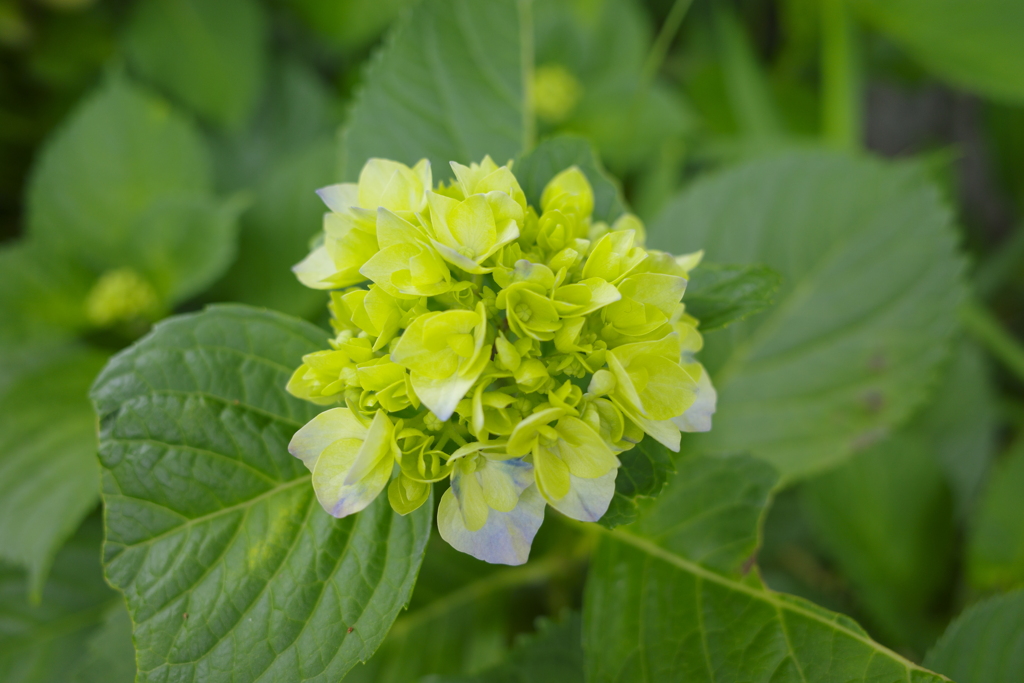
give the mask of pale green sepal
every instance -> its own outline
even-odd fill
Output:
[[[554,508],[566,516],[579,521],[590,522],[598,521],[606,512],[615,493],[615,482],[618,472],[617,468],[600,477],[591,479],[581,478],[570,474],[570,482],[569,491],[563,498],[547,502]]]
[[[355,183],[340,183],[321,188],[316,191],[317,194],[324,203],[331,211],[340,213],[358,206],[358,185]]]
[[[530,485],[529,465],[521,460],[491,461],[486,466],[501,468],[515,481],[517,487],[527,483],[519,496],[518,505],[508,513],[490,509],[485,525],[475,531],[470,531],[465,523],[458,498],[458,486],[456,478],[442,497],[437,516],[438,529],[442,538],[456,549],[493,564],[522,565],[528,560],[532,542],[543,521],[545,502],[534,486]]]
[[[292,268],[297,278],[304,286],[314,289],[328,290],[337,287],[329,280],[336,274],[337,269],[327,250],[326,246],[321,246],[315,249],[300,262]]]
[[[313,471],[313,486],[319,502],[328,513],[339,518],[353,514],[366,508],[383,490],[389,481],[394,465],[394,457],[391,450],[393,426],[384,411],[378,411],[369,428],[365,430],[361,438],[342,438],[333,442],[321,453]]]
[[[683,368],[692,376],[698,373],[696,391],[696,397],[693,403],[683,414],[671,420],[682,432],[706,432],[711,430],[712,424],[712,416],[716,412],[717,398],[717,393],[705,368],[700,364],[694,363]]]
[[[320,413],[295,433],[290,442],[288,449],[290,454],[300,459],[310,471],[313,471],[318,459],[323,451],[334,442],[343,439],[363,439],[368,429],[348,408],[336,408]]]

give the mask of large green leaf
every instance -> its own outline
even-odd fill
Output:
[[[602,167],[589,142],[582,138],[573,136],[560,136],[546,140],[517,160],[514,166],[514,172],[522,187],[530,204],[539,209],[542,192],[549,181],[560,172],[573,165],[578,166],[587,177],[594,191],[594,219],[611,223],[626,211],[621,191],[616,183]]]
[[[231,264],[236,255],[237,222],[242,206],[242,200],[219,203],[212,198],[203,196],[181,197],[171,196],[154,201],[133,227],[133,233],[127,249],[138,256],[135,267],[146,276],[163,300],[173,303],[181,302],[199,293],[215,281]]]
[[[210,164],[198,131],[165,103],[117,77],[86,98],[44,147],[32,175],[28,193],[28,232],[50,246],[73,256],[96,271],[135,263],[139,254],[129,247],[138,222],[155,200],[170,196],[208,196],[211,187]]]
[[[961,270],[948,210],[940,203],[939,194],[914,168],[825,152],[795,152],[775,158],[755,161],[700,182],[674,199],[650,229],[650,244],[678,254],[705,248],[709,262],[765,264],[784,277],[774,308],[708,337],[703,356],[720,394],[714,428],[703,441],[703,448],[725,452],[748,452],[770,460],[788,480],[834,463],[875,441],[906,418],[926,397],[956,324],[955,309],[962,296]]]
[[[99,633],[105,614],[121,600],[104,582],[99,559],[102,530],[98,517],[87,521],[57,556],[40,604],[33,604],[29,597],[29,589],[23,572],[0,564],[0,679],[6,683],[68,683],[86,658],[90,638]]]
[[[719,459],[699,455],[703,476],[681,470],[664,494],[642,513],[636,525],[609,532],[596,551],[587,585],[584,606],[584,647],[589,681],[804,681],[848,683],[885,680],[921,683],[942,680],[874,642],[851,620],[797,598],[767,590],[754,573],[744,575],[757,542],[759,521],[775,478],[769,467],[745,455]]]
[[[934,391],[932,399],[909,427],[927,438],[930,450],[937,459],[944,472],[953,493],[957,516],[961,519],[974,509],[981,487],[995,453],[998,422],[997,398],[984,353],[976,344],[966,339],[960,339],[954,350],[954,355],[942,379]]]
[[[96,459],[95,419],[88,398],[89,387],[107,358],[102,353],[76,348],[46,349],[44,358],[35,359],[34,367],[22,373],[0,393],[0,558],[27,567],[31,596],[37,600],[55,554],[99,500],[99,470]]]
[[[0,348],[70,337],[78,330],[86,326],[84,298],[91,281],[90,274],[74,263],[32,242],[23,241],[0,246],[0,321]]]
[[[205,681],[334,681],[374,652],[410,596],[430,530],[431,504],[404,518],[392,513],[384,496],[360,514],[337,521],[319,508],[306,469],[285,450],[292,433],[316,413],[316,407],[287,395],[283,387],[302,355],[323,347],[328,334],[310,324],[272,312],[234,305],[216,307],[160,323],[149,336],[113,359],[94,385],[93,398],[100,420],[100,455],[103,468],[107,539],[104,553],[108,580],[125,593],[135,627],[140,682],[200,678]]]
[[[972,606],[953,622],[925,659],[926,665],[948,676],[959,683],[1017,683],[1024,679],[1024,590],[994,597]]]
[[[265,49],[266,20],[261,3],[255,0],[148,0],[137,4],[125,36],[126,52],[131,63],[139,73],[203,116],[219,124],[233,126],[240,124],[250,112],[262,85],[266,60]]]
[[[989,96],[1019,103],[1024,101],[1024,72],[1021,68],[1021,33],[1024,26],[1024,6],[1016,0],[887,0],[853,0],[853,5],[869,23],[901,43],[928,67],[955,83]]]
[[[356,98],[341,144],[341,176],[354,180],[368,157],[384,157],[410,164],[424,157],[431,159],[435,180],[451,177],[449,161],[474,162],[489,154],[500,164],[516,156],[531,145],[533,113],[526,96],[532,69],[530,0],[493,0],[485,3],[468,0],[425,0],[403,18],[365,74],[365,85]]]
[[[543,618],[539,619],[537,632],[520,638],[506,660],[476,675],[456,676],[431,676],[424,679],[423,683],[584,683],[583,654],[580,642],[581,634],[581,620],[577,613],[568,614],[560,623]]]
[[[954,546],[953,508],[949,487],[926,434],[917,429],[905,429],[882,443],[869,448],[821,476],[810,479],[803,486],[804,507],[818,540],[854,587],[860,602],[879,632],[889,641],[921,652],[941,633],[942,615],[931,611],[949,588],[953,574]]]
[[[301,286],[291,268],[308,254],[310,240],[321,227],[322,216],[326,208],[315,193],[316,189],[329,184],[333,177],[334,155],[331,142],[328,138],[307,146],[268,168],[266,176],[258,185],[254,204],[242,219],[238,258],[218,289],[218,294],[225,298],[305,317],[310,317],[325,310],[326,300],[324,293]]]
[[[74,679],[74,683],[134,683],[136,671],[135,660],[135,652],[132,640],[132,623],[123,600],[119,600],[105,614],[101,625],[91,637],[87,645],[87,652]]]
[[[981,588],[1006,588],[1024,585],[1024,500],[1021,495],[1024,490],[1024,440],[1020,440],[994,469],[983,495],[980,500],[976,516],[972,521],[968,557],[968,573],[973,584]]]
[[[770,306],[781,283],[781,278],[778,273],[764,266],[750,265],[735,266],[703,263],[691,273],[685,297],[686,312],[700,320],[700,330],[705,333],[726,327],[731,324],[745,319]]]
[[[500,662],[507,649],[507,627],[512,599],[510,590],[520,584],[518,577],[535,572],[536,560],[526,567],[508,567],[488,564],[455,550],[435,533],[431,539],[408,611],[399,618],[376,654],[364,665],[353,669],[343,683],[403,683],[420,680],[424,675],[474,673]]]

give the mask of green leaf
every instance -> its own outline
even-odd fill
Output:
[[[488,154],[499,164],[515,157],[531,144],[532,113],[525,96],[532,66],[531,35],[528,0],[493,0],[485,3],[468,0],[424,0],[403,18],[368,68],[363,89],[357,96],[341,141],[341,177],[354,181],[367,158],[383,157],[411,164],[424,157],[431,159],[435,181],[451,177],[449,161],[478,161]]]
[[[938,192],[912,168],[834,153],[806,151],[751,162],[699,182],[672,201],[650,228],[650,244],[677,254],[704,248],[711,262],[763,264],[779,272],[783,279],[775,307],[725,331],[709,334],[702,359],[710,370],[720,397],[713,431],[701,440],[703,448],[719,452],[748,452],[773,462],[785,479],[794,479],[823,468],[872,443],[901,422],[926,398],[956,325],[955,310],[963,294],[961,258],[957,254],[948,210],[941,204]]]
[[[961,519],[975,509],[980,490],[995,453],[999,419],[996,393],[984,352],[975,344],[966,339],[959,339],[949,366],[939,384],[934,391],[931,403],[914,419],[911,428],[927,438],[930,449],[942,468],[953,494],[957,517]]]
[[[980,500],[976,516],[971,525],[967,558],[968,574],[972,583],[979,588],[985,589],[1024,586],[1024,502],[1021,498],[1021,493],[1024,489],[1024,440],[1019,440],[1007,455],[995,466]]]
[[[685,296],[686,312],[700,320],[700,330],[705,333],[723,328],[745,319],[770,306],[781,283],[781,276],[771,268],[754,265],[724,265],[703,263],[691,273]]]
[[[318,412],[315,406],[291,397],[283,387],[302,355],[324,347],[327,332],[302,321],[268,311],[235,305],[210,307],[205,312],[164,321],[140,342],[114,358],[95,383],[92,396],[100,419],[100,448],[106,511],[105,563],[108,580],[125,593],[135,629],[140,682],[199,677],[210,683],[279,680],[292,676],[311,681],[335,681],[374,652],[411,593],[430,531],[431,504],[404,518],[392,513],[385,496],[357,515],[338,520],[324,512],[315,499],[307,470],[286,451],[291,435]]]
[[[322,312],[327,304],[324,294],[301,285],[290,268],[308,254],[310,240],[320,228],[325,207],[314,190],[329,184],[333,176],[334,156],[329,138],[307,146],[270,167],[255,191],[256,201],[243,218],[238,257],[218,290],[218,294],[225,299],[263,306],[295,315],[310,317]]]
[[[293,0],[291,4],[295,12],[300,15],[312,29],[332,42],[351,50],[356,50],[364,47],[372,41],[406,8],[411,4],[413,0],[348,0],[344,2],[323,2],[319,0]]]
[[[943,673],[959,683],[1016,683],[1024,679],[1024,590],[993,597],[970,607],[953,622],[925,659],[925,665]]]
[[[955,531],[951,495],[940,464],[930,444],[927,432],[909,427],[803,485],[803,506],[818,540],[854,587],[864,610],[885,639],[921,653],[941,632],[943,615],[933,612],[949,589],[953,573]]]
[[[584,664],[581,643],[581,620],[578,614],[570,613],[560,623],[544,618],[538,619],[537,632],[520,638],[505,661],[476,675],[458,676],[428,676],[422,683],[584,683]]]
[[[223,126],[234,127],[242,123],[252,109],[262,84],[265,69],[267,22],[261,3],[251,0],[220,0],[213,2],[198,0],[149,0],[137,4],[125,35],[125,47],[130,63],[141,75],[208,119]]]
[[[23,573],[0,564],[0,653],[0,679],[7,683],[68,683],[87,656],[89,641],[100,629],[104,615],[121,600],[104,582],[99,560],[102,531],[98,517],[87,521],[57,556],[40,605],[29,600],[28,586]]]
[[[355,668],[344,678],[344,683],[402,683],[419,680],[427,674],[458,674],[479,671],[499,663],[507,651],[507,631],[513,595],[510,590],[521,583],[518,578],[535,574],[536,560],[525,567],[508,567],[488,564],[453,549],[435,533],[431,538],[408,612],[400,616],[377,652],[366,664]]]
[[[230,263],[234,230],[233,205],[216,207],[211,196],[210,162],[198,131],[163,102],[117,77],[84,101],[46,146],[32,175],[28,196],[29,233],[45,247],[97,272],[126,266],[145,271],[174,303],[204,287]]]
[[[75,332],[86,326],[84,299],[91,282],[90,274],[72,262],[30,241],[20,241],[0,246],[0,321],[0,348],[70,337]]]
[[[636,525],[607,533],[593,559],[585,595],[583,635],[589,681],[730,681],[737,680],[842,682],[906,680],[919,683],[943,681],[876,643],[853,621],[795,597],[776,593],[763,586],[755,574],[743,575],[758,539],[760,519],[776,477],[767,465],[745,455],[724,458],[694,457],[692,473],[681,469],[663,495],[643,511]]]
[[[621,192],[616,183],[606,172],[595,155],[592,146],[583,138],[572,136],[560,136],[546,140],[515,162],[514,172],[532,206],[539,207],[543,189],[552,178],[566,168],[576,165],[583,171],[594,190],[594,219],[611,223],[627,210]]]
[[[609,529],[635,521],[638,513],[638,506],[641,498],[653,498],[659,495],[670,477],[676,470],[670,451],[660,443],[645,435],[642,441],[633,448],[618,455],[621,463],[615,483],[616,490],[608,509],[599,521],[601,525]]]
[[[1024,5],[1014,0],[978,0],[968,3],[957,0],[854,0],[853,5],[870,24],[899,42],[928,67],[952,82],[993,98],[1019,103],[1024,102],[1024,71],[1020,69],[1021,27],[1024,23]]]
[[[73,347],[43,350],[32,368],[22,373],[0,393],[0,558],[28,568],[30,596],[38,600],[55,554],[99,501],[99,470],[96,459],[95,419],[88,399],[89,387],[106,360],[105,354]]]
[[[87,653],[73,683],[134,683],[136,674],[135,659],[135,652],[132,640],[132,623],[123,600],[119,600],[115,605],[108,610],[99,629],[91,637],[87,645]]]
[[[243,206],[243,199],[220,203],[208,197],[169,197],[155,200],[139,219],[134,229],[128,250],[139,255],[135,267],[149,279],[165,302],[178,303],[184,301],[204,290],[230,266],[235,257],[238,217]]]

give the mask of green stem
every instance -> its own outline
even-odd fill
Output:
[[[652,46],[642,72],[642,82],[645,86],[652,82],[668,53],[670,47],[692,3],[692,0],[676,0],[665,20]]]
[[[960,319],[966,330],[1012,373],[1024,383],[1024,345],[1005,330],[998,319],[986,308],[975,301],[969,301],[960,309]]]
[[[1000,245],[995,253],[979,265],[976,271],[974,279],[974,286],[980,297],[987,299],[997,292],[1002,285],[1011,277],[1017,273],[1020,266],[1024,261],[1024,223],[1017,226],[1010,238]]]
[[[822,117],[824,138],[832,145],[842,149],[855,150],[860,147],[862,139],[863,117],[861,97],[861,78],[854,23],[851,19],[847,0],[821,0],[822,38]]]

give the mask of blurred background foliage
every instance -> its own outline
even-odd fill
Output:
[[[99,576],[98,476],[88,385],[106,359],[165,316],[216,301],[241,301],[322,322],[324,295],[298,286],[289,269],[306,253],[323,211],[313,189],[337,180],[345,152],[337,134],[376,50],[411,0],[0,0],[0,621],[0,678],[7,681],[132,680],[127,614]],[[768,584],[854,616],[881,642],[920,662],[955,616],[980,599],[1024,585],[1024,199],[1024,3],[1014,0],[556,0],[534,3],[536,125],[540,138],[567,132],[589,138],[640,217],[653,221],[679,191],[705,172],[796,147],[830,146],[895,158],[938,184],[955,217],[972,287],[954,349],[924,400],[902,427],[827,471],[777,491],[764,528],[759,563]],[[467,674],[490,670],[539,616],[580,607],[581,556],[559,551],[576,536],[549,523],[533,550],[545,570],[493,568],[432,542],[411,607],[372,662],[349,675],[352,680],[413,680],[425,674]],[[939,652],[928,659],[961,676],[955,657]],[[999,607],[983,602],[963,617],[978,620]],[[427,653],[417,644],[427,637],[439,645]],[[943,641],[970,636],[965,624]]]

